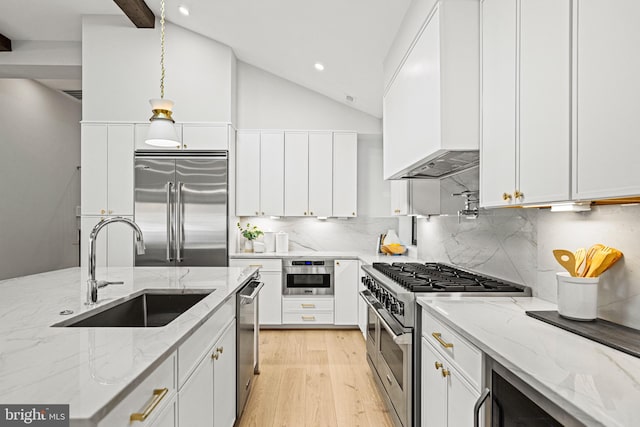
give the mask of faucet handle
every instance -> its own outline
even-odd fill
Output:
[[[124,283],[124,281],[109,281],[101,280],[97,282],[97,287],[100,288],[107,287],[105,286],[112,285],[123,285]]]

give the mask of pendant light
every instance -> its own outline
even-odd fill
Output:
[[[146,144],[158,147],[174,147],[180,144],[174,125],[175,122],[172,117],[172,110],[174,102],[164,98],[164,87],[165,69],[164,65],[165,47],[165,1],[161,0],[161,55],[160,60],[161,68],[160,91],[160,98],[151,99],[149,102],[151,105],[153,115],[150,119],[150,126],[146,140]]]

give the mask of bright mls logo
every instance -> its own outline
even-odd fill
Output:
[[[0,405],[0,427],[30,426],[49,427],[69,427],[69,405]]]

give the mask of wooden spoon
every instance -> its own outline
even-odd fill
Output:
[[[563,249],[554,249],[553,252],[554,256],[560,265],[562,265],[569,273],[572,277],[576,277],[576,261],[573,252]]]
[[[585,265],[580,276],[581,277],[587,277],[587,273],[589,272],[593,258],[596,253],[599,249],[604,248],[604,245],[600,244],[595,244],[591,246],[587,252],[585,260]]]
[[[604,264],[605,266],[607,262],[611,262],[606,260],[614,253],[607,247],[603,247],[596,249],[595,253],[592,258],[588,271],[585,273],[585,277],[596,277],[599,275],[598,272]]]
[[[600,252],[605,254],[604,258],[598,267],[593,270],[595,271],[588,273],[592,275],[589,277],[598,277],[608,269],[620,259],[623,255],[620,251],[614,248],[606,247],[602,249],[601,248]]]
[[[582,272],[582,268],[584,265],[586,257],[587,252],[585,248],[580,248],[575,251],[575,270],[576,276],[580,277]]]

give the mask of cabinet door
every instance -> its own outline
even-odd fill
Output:
[[[355,260],[336,260],[334,263],[334,321],[335,325],[358,325],[358,305],[359,261]]]
[[[422,427],[438,427],[447,426],[447,383],[446,378],[442,376],[442,366],[445,362],[443,358],[438,354],[424,338],[422,339],[421,388],[421,410],[422,418],[421,423]],[[468,424],[459,424],[467,426],[473,425],[473,422]]]
[[[133,215],[134,183],[134,126],[129,124],[108,125],[108,155],[106,160],[107,166],[107,202],[109,215]]]
[[[196,369],[179,391],[178,402],[179,408],[178,412],[179,420],[179,426],[210,427],[214,425],[214,407],[215,403],[214,394],[214,361],[208,353],[201,361]]]
[[[195,124],[183,124],[182,129],[182,148],[186,150],[228,150],[228,125],[224,124],[215,125]]]
[[[447,425],[452,427],[457,426],[470,426],[474,425],[474,407],[475,403],[481,394],[472,388],[456,369],[450,366],[445,366],[449,373],[447,376]]]
[[[177,427],[177,402],[175,396],[173,401],[168,404],[159,414],[156,418],[151,421],[150,427]]]
[[[515,189],[516,165],[517,160],[516,145],[516,50],[517,46],[516,9],[516,0],[483,0],[482,5],[482,122],[480,189],[481,205],[487,207],[508,205],[514,202],[513,197],[504,201],[503,194],[512,195]]]
[[[259,215],[260,209],[259,203],[260,199],[260,134],[256,131],[238,131],[237,135],[236,154],[236,216],[255,216]]]
[[[81,213],[84,215],[103,215],[107,214],[107,183],[108,179],[107,164],[108,142],[108,130],[107,125],[82,124],[81,149]]]
[[[332,207],[334,196],[332,185],[332,178],[336,172],[333,169],[333,157],[334,153],[333,142],[333,136],[331,132],[309,132],[309,151],[308,155],[309,161],[309,215],[327,217],[332,215]]]
[[[88,268],[89,236],[92,230],[95,226],[102,218],[100,217],[81,217],[81,237],[80,244],[81,256],[80,263],[82,268]],[[108,235],[105,231],[107,230],[102,230],[98,236],[96,243],[96,267],[105,267],[107,264],[107,245]]]
[[[520,18],[520,91],[519,172],[518,177],[519,183],[516,187],[524,196],[516,202],[533,203],[545,203],[570,199],[570,160],[571,44],[571,0],[520,0],[521,7]],[[494,172],[487,170],[488,175]]]
[[[105,234],[107,241],[107,265],[110,267],[133,267],[134,263],[134,233],[131,227],[123,223],[112,223],[99,233]],[[133,216],[127,218],[133,220]]]
[[[399,215],[408,215],[409,195],[409,182],[405,180],[390,180],[391,202],[391,214],[396,216]]]
[[[333,137],[334,141],[333,148],[333,216],[342,217],[355,217],[357,213],[357,134],[354,132],[336,132]]]
[[[236,417],[236,324],[234,320],[215,345],[213,350],[214,354],[218,353],[218,358],[214,360],[214,364],[213,388],[214,392],[213,411],[213,424],[202,424],[203,426],[228,427],[233,427]],[[190,426],[195,424],[185,424]]]
[[[285,132],[285,216],[308,216],[308,211],[308,132]]]
[[[640,156],[640,144],[636,141],[640,131],[640,106],[637,101],[640,97],[640,56],[637,52],[640,41],[640,3],[636,0],[618,0],[614,2],[606,2],[595,0],[578,0],[577,9],[577,52],[576,107],[573,160],[574,185],[573,199],[632,196],[640,194],[640,170],[637,166],[637,160]]]
[[[260,152],[260,197],[261,215],[280,216],[284,216],[284,161],[285,157],[284,150],[284,132],[262,132],[260,136],[261,141]]]
[[[282,273],[268,272],[261,272],[260,274],[264,285],[259,295],[259,325],[282,325]]]

